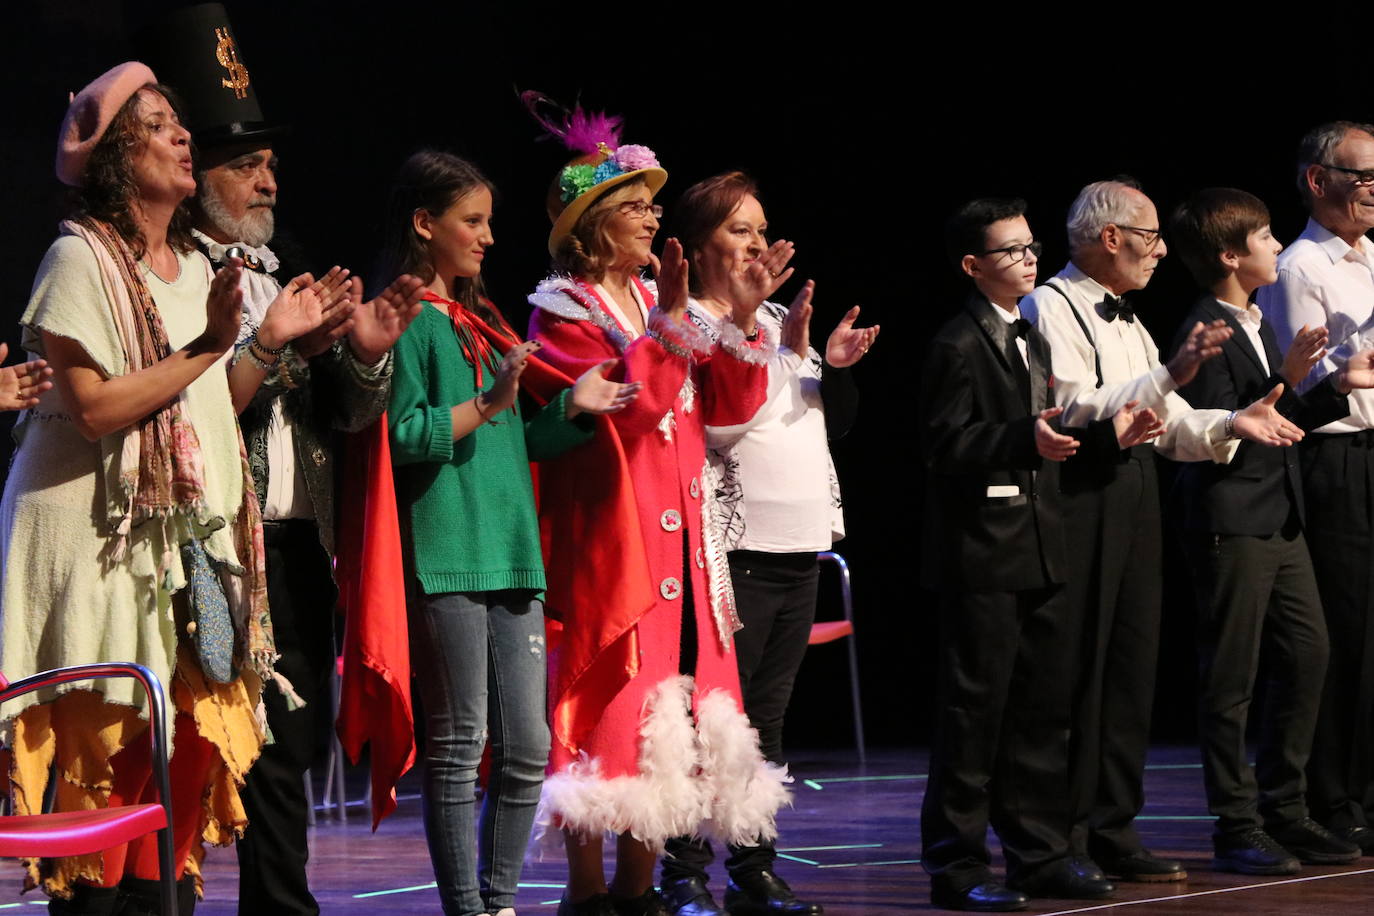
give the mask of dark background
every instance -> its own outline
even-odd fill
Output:
[[[1292,154],[1301,133],[1321,120],[1372,118],[1365,53],[1335,10],[1297,30],[1262,22],[1156,21],[1153,8],[1132,6],[1118,21],[1096,8],[1089,19],[1046,21],[1032,5],[946,7],[940,25],[924,13],[895,17],[857,3],[833,4],[809,19],[785,8],[565,3],[558,5],[230,2],[227,9],[266,117],[294,127],[281,144],[279,224],[296,234],[323,268],[335,262],[369,273],[388,179],[405,156],[422,145],[448,149],[477,162],[499,187],[495,248],[483,273],[493,298],[521,328],[529,311],[523,297],[546,271],[544,189],[568,154],[540,134],[515,99],[517,86],[626,116],[625,140],[653,147],[672,176],[660,199],[668,207],[687,184],[725,169],[742,168],[758,177],[774,235],[796,241],[798,277],[778,296],[787,302],[805,276],[818,280],[813,340],[821,340],[850,304],[863,304],[862,323],[882,323],[882,338],[857,372],[864,396],[859,426],[834,448],[845,493],[849,535],[838,547],[853,565],[868,737],[874,744],[909,745],[927,741],[933,700],[932,599],[917,584],[922,480],[914,429],[920,365],[926,339],[963,298],[962,282],[940,255],[943,219],[962,200],[988,194],[1023,195],[1045,250],[1042,278],[1064,265],[1064,212],[1083,183],[1124,173],[1137,177],[1164,213],[1196,188],[1219,184],[1246,188],[1269,202],[1277,237],[1291,240],[1305,222],[1292,184]],[[0,73],[10,91],[0,149],[0,318],[12,347],[35,267],[54,234],[64,198],[51,164],[67,95],[131,54],[137,24],[170,4],[24,1],[7,4]],[[1159,740],[1192,739],[1191,606],[1171,553],[1155,731]],[[811,650],[789,720],[789,744],[846,744],[850,734],[844,653],[838,644]],[[1196,292],[1179,260],[1168,257],[1137,304],[1156,340],[1168,342]]]

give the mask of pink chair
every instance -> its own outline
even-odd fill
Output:
[[[177,915],[177,901],[168,763],[167,714],[163,688],[155,674],[144,666],[130,663],[103,663],[54,669],[11,683],[0,673],[0,703],[44,687],[96,678],[128,677],[138,680],[149,697],[153,759],[153,777],[160,803],[110,807],[102,809],[0,817],[0,857],[53,857],[100,852],[157,830],[158,834],[162,911],[165,916]]]

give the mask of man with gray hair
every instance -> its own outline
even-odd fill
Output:
[[[1132,823],[1143,804],[1143,774],[1151,716],[1161,612],[1161,523],[1154,450],[1177,460],[1230,462],[1240,437],[1272,445],[1296,443],[1303,433],[1273,410],[1278,389],[1240,411],[1193,410],[1176,392],[1232,333],[1225,323],[1196,324],[1175,357],[1162,365],[1155,343],[1122,295],[1145,287],[1167,250],[1154,204],[1131,181],[1119,180],[1092,183],[1082,190],[1068,212],[1071,263],[1020,303],[1023,312],[1050,342],[1056,397],[1063,427],[1080,427],[1111,416],[1130,400],[1155,411],[1167,429],[1155,442],[1122,451],[1110,461],[1069,459],[1061,472],[1069,569],[1067,575],[1068,635],[1080,644],[1071,753],[1072,817],[1071,850],[1086,875],[1098,871],[1126,881],[1175,881],[1187,878],[1180,862],[1154,856],[1145,849]]]
[[[1374,580],[1374,511],[1370,504],[1374,478],[1374,392],[1356,391],[1349,396],[1350,416],[1316,429],[1303,446],[1301,458],[1307,513],[1305,529],[1330,638],[1330,659],[1307,772],[1307,803],[1314,818],[1342,838],[1359,845],[1366,855],[1374,853]],[[1258,302],[1274,328],[1280,346],[1286,348],[1303,326],[1328,328],[1329,351],[1297,388],[1301,393],[1344,365],[1351,356],[1374,343],[1374,247],[1365,235],[1374,225],[1374,125],[1340,121],[1313,128],[1299,143],[1296,184],[1310,214],[1304,231],[1278,259],[1278,282],[1260,290]]]

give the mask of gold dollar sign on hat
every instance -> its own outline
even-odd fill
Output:
[[[248,71],[238,59],[237,52],[233,39],[226,28],[215,28],[217,43],[215,53],[217,61],[229,71],[230,79],[221,79],[221,85],[225,88],[234,90],[236,98],[243,99],[247,97],[247,89],[250,83]]]

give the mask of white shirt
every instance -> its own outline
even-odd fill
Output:
[[[1374,247],[1365,237],[1352,247],[1310,218],[1303,232],[1278,258],[1278,282],[1258,290],[1258,301],[1273,326],[1281,352],[1286,352],[1300,327],[1326,326],[1329,335],[1328,352],[1297,388],[1303,393],[1329,374],[1339,369],[1356,353],[1374,344]],[[1374,391],[1357,389],[1349,393],[1350,416],[1317,429],[1323,433],[1348,433],[1374,427]]]
[[[263,515],[264,520],[315,519],[315,512],[305,477],[296,460],[295,423],[284,410],[281,397],[272,398],[266,441],[268,457],[267,492],[265,496]],[[241,272],[240,285],[243,293],[242,316],[238,345],[244,344],[260,325],[268,308],[281,290],[280,284],[270,274],[246,269]],[[276,270],[280,264],[274,253],[265,246],[253,247],[237,243],[249,254],[261,260],[267,271]],[[213,261],[223,262],[225,250],[234,245],[225,245],[215,241],[197,230],[192,230],[195,237],[208,248]]]
[[[1010,311],[991,303],[996,314],[1007,324],[1011,325],[1022,317],[1019,305],[1014,305]],[[1026,340],[1023,336],[1018,336],[1015,341],[1025,367],[1029,370],[1028,347]]]
[[[1097,307],[1110,292],[1070,262],[1051,282],[1066,294],[1073,305],[1055,290],[1040,286],[1020,302],[1022,311],[1050,343],[1056,404],[1066,409],[1060,418],[1064,426],[1079,427],[1110,418],[1127,403],[1136,399],[1141,407],[1153,408],[1167,429],[1153,444],[1162,454],[1180,461],[1210,460],[1220,464],[1229,463],[1239,444],[1225,435],[1226,410],[1195,410],[1175,392],[1177,387],[1167,367],[1159,363],[1157,346],[1139,319],[1131,323],[1120,317],[1109,323]],[[1073,314],[1082,317],[1094,340],[1090,342]],[[1100,358],[1103,384],[1098,388],[1095,355]]]
[[[739,426],[706,426],[709,496],[727,549],[746,549],[772,553],[796,553],[829,550],[833,541],[845,536],[838,485],[830,454],[820,391],[821,357],[812,347],[803,355],[779,345],[785,307],[765,301],[756,314],[757,323],[770,345],[767,398],[753,418]],[[714,339],[718,339],[723,321],[694,299],[689,300],[689,319]]]
[[[1217,302],[1227,310],[1235,319],[1249,340],[1258,358],[1266,373],[1272,374],[1273,370],[1270,366],[1260,333],[1260,328],[1263,322],[1263,312],[1257,305],[1251,304],[1245,308],[1241,308],[1218,298]]]

